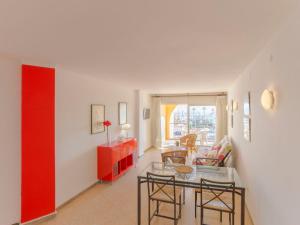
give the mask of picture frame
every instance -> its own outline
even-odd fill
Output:
[[[251,114],[251,107],[250,102],[251,98],[250,93],[249,91],[245,97],[243,106],[244,110],[244,116],[250,116]]]
[[[243,108],[244,112],[243,119],[243,128],[244,138],[249,142],[251,142],[251,108],[251,93],[249,92],[248,91],[244,99]]]
[[[119,125],[122,125],[127,124],[127,116],[128,106],[127,102],[119,102],[118,106],[118,110],[119,114],[118,112],[119,117],[118,115],[119,119]]]
[[[105,105],[99,104],[91,104],[91,134],[95,134],[104,132],[105,131],[105,127],[103,124],[103,123],[105,120]]]
[[[233,130],[234,126],[234,115],[233,108],[234,100],[231,100],[230,105],[230,119],[231,127]]]
[[[251,142],[251,118],[250,118],[246,116],[243,119],[244,133],[244,137],[247,141]]]
[[[144,108],[143,111],[143,119],[145,120],[150,119],[150,108]]]

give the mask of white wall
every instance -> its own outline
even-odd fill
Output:
[[[21,67],[19,62],[15,60],[0,58],[0,127],[0,225],[9,225],[18,222],[20,218],[20,175],[21,165],[20,161],[21,147],[21,78]]]
[[[136,102],[134,90],[128,90],[113,83],[108,83],[96,78],[72,73],[58,67],[56,70],[56,206],[60,205],[85,189],[97,181],[97,169],[96,146],[106,141],[106,133],[102,133],[93,135],[90,134],[90,106],[92,103],[105,104],[106,108],[106,119],[112,121],[111,133],[113,138],[117,138],[119,134],[118,117],[118,101],[128,102],[128,122],[133,125],[129,133],[130,136],[135,136],[136,130],[135,126],[136,116]],[[21,171],[21,61],[4,58],[0,58],[0,102],[1,106],[0,115],[1,120],[0,133],[0,177],[1,181],[0,190],[0,224],[7,225],[20,221]]]
[[[236,152],[236,161],[238,170],[248,188],[246,193],[248,206],[255,224],[260,225],[292,225],[299,224],[300,180],[299,166],[300,152],[299,148],[300,108],[299,92],[300,78],[300,28],[300,11],[298,8],[297,11],[289,20],[278,34],[247,68],[230,90],[228,100],[235,99],[239,102],[239,110],[234,117],[234,128],[229,127],[229,132],[232,137]],[[243,112],[242,107],[243,99],[247,92],[251,90],[252,124],[252,142],[248,143],[243,137],[243,131],[242,118]],[[273,111],[266,111],[261,107],[260,100],[261,93],[266,87],[276,92],[275,93],[277,103]]]
[[[139,140],[139,156],[143,155],[145,150],[149,149],[152,145],[152,128],[151,126],[153,113],[152,110],[152,98],[150,94],[139,90],[140,91],[137,91],[138,98],[139,124],[139,136],[138,134]],[[150,108],[150,119],[143,120],[143,112],[144,108]]]
[[[128,131],[130,136],[135,136],[135,115],[136,111],[135,94],[134,90],[128,90],[119,86],[114,83],[107,83],[97,78],[72,73],[62,69],[58,68],[56,72],[56,183],[56,206],[60,205],[88,187],[92,184],[97,181],[97,164],[96,149],[97,145],[106,142],[106,133],[90,135],[90,104],[105,104],[106,108],[106,119],[112,122],[110,129],[113,138],[118,138],[120,130],[118,123],[118,102],[128,102],[128,123],[132,124],[132,130]]]

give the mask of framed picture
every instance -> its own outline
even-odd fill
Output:
[[[231,128],[234,128],[234,122],[233,107],[234,102],[235,101],[231,100],[230,105],[230,111],[231,115],[230,113],[231,117],[230,115],[231,119],[230,117]]]
[[[145,120],[150,118],[150,109],[148,108],[144,108],[143,111],[143,119]]]
[[[250,118],[246,116],[243,118],[244,132],[244,138],[248,141],[250,142],[251,140],[251,118]]]
[[[250,101],[250,92],[248,92],[246,96],[245,96],[243,108],[244,108],[244,116],[250,116],[251,112]]]
[[[127,124],[127,103],[125,102],[119,102],[118,108],[119,110],[119,125]]]
[[[248,141],[251,142],[251,99],[250,92],[248,92],[244,99],[243,110],[244,108],[243,125],[244,129],[243,130],[244,134],[244,138]]]
[[[100,133],[105,131],[105,127],[104,127],[103,123],[105,120],[105,106],[100,104],[92,104],[91,107],[91,134],[93,134]]]

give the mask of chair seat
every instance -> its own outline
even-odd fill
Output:
[[[231,193],[227,193],[225,192],[223,193],[219,196],[221,200],[222,199],[228,206],[229,204],[230,203],[227,203],[232,201],[232,195]],[[215,196],[210,190],[204,189],[203,190],[203,197],[204,197],[203,199],[204,201],[207,200],[214,198]],[[195,189],[195,193],[198,194],[201,192],[201,189]],[[221,192],[215,191],[215,194],[217,194]],[[219,201],[219,199],[216,199],[216,201]]]
[[[160,190],[157,192],[155,192],[159,189],[158,187],[155,187],[154,191],[152,191],[156,193],[151,196],[151,199],[163,201],[167,202],[171,202],[171,204],[174,200],[174,191],[173,187],[169,186],[166,186],[161,189],[163,190]],[[176,202],[178,203],[180,199],[181,194],[183,189],[179,187],[176,187],[175,190]]]
[[[224,203],[218,200],[215,200],[210,202],[204,205],[206,206],[203,206],[203,208],[215,210],[218,210],[227,212],[231,212],[232,210],[227,207]],[[232,204],[227,202],[222,198],[221,199],[231,208],[232,208]],[[205,203],[205,199],[204,202]]]

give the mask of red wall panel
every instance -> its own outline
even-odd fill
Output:
[[[26,65],[22,65],[22,165],[21,196],[21,222],[23,223],[55,212],[55,69]]]

